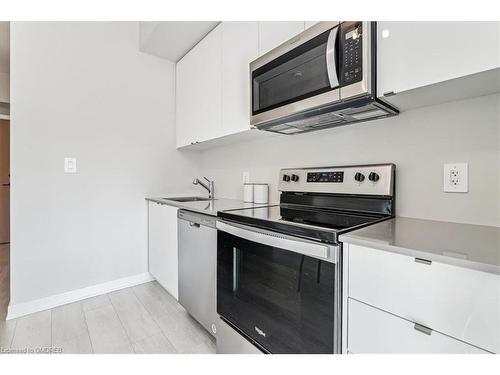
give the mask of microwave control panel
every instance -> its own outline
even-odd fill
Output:
[[[345,86],[362,80],[362,37],[362,33],[363,31],[361,22],[353,22],[355,23],[348,22],[341,25],[340,43],[342,59],[342,69],[341,84]]]

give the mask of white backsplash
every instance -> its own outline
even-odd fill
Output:
[[[270,184],[270,202],[279,201],[277,182],[279,169],[285,167],[324,166],[394,162],[397,167],[396,185],[397,189],[397,215],[402,216],[500,226],[500,180],[499,157],[500,143],[499,94],[427,107],[405,112],[396,117],[294,136],[275,136],[260,140],[245,142],[208,150],[200,153],[203,174],[215,179],[216,196],[243,199],[242,172],[249,171],[251,182],[265,182]],[[449,162],[469,162],[469,194],[443,193],[443,164]]]

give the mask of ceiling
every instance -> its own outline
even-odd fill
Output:
[[[176,63],[181,58],[195,45],[213,29],[219,24],[219,21],[162,21],[160,22],[140,22],[140,50],[166,59]]]
[[[10,69],[10,26],[9,22],[0,22],[0,73],[9,73]]]

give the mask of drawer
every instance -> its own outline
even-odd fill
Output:
[[[434,262],[428,265],[417,261],[411,257],[349,244],[348,251],[348,296],[425,326],[492,352],[499,352],[500,322],[500,275],[492,274]]]
[[[454,354],[477,353],[489,353],[474,346],[467,344],[435,331],[422,332],[416,329],[414,323],[352,299],[349,299],[348,306],[348,351],[352,353],[426,353],[431,354],[435,353]]]

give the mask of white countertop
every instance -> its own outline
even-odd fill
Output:
[[[340,241],[430,260],[492,273],[500,274],[500,228],[496,227],[435,221],[409,218],[399,217],[385,221],[357,230],[339,236]]]

